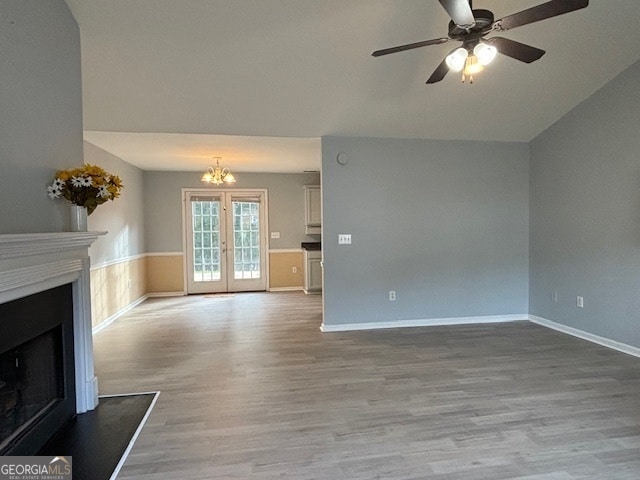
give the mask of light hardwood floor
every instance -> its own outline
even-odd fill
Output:
[[[96,369],[102,394],[161,390],[158,402],[118,478],[124,479],[379,479],[559,479],[640,479],[640,360],[527,322],[504,324],[383,330],[364,332],[320,333],[321,297],[292,292],[181,297],[148,300],[95,336]]]

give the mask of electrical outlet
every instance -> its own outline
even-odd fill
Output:
[[[338,244],[341,245],[351,245],[352,243],[351,234],[338,234]]]
[[[297,273],[297,268],[298,267],[294,266],[292,268],[292,273]]]
[[[395,301],[396,299],[396,291],[392,291],[394,290],[390,291],[389,292],[389,301]]]
[[[553,291],[551,294],[551,301],[554,303],[558,303],[558,293],[557,291]]]
[[[584,300],[582,296],[577,296],[577,299],[576,304],[578,308],[584,308]]]

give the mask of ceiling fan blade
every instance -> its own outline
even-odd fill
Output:
[[[455,24],[462,28],[470,28],[475,25],[475,21],[469,0],[439,0],[444,9],[445,9]]]
[[[501,37],[494,37],[485,40],[486,42],[496,47],[499,53],[523,62],[526,63],[531,63],[539,59],[546,53],[544,50],[509,39]]]
[[[431,84],[439,82],[444,79],[444,78],[450,69],[446,63],[446,57],[439,65],[432,74],[430,78],[426,82],[427,84]]]
[[[547,2],[500,19],[494,22],[494,29],[498,31],[504,31],[564,14],[587,7],[589,4],[589,0],[552,0]]]
[[[433,39],[389,48],[375,51],[372,54],[372,56],[377,57],[384,55],[400,52],[408,50],[422,47],[431,45],[435,45],[445,43],[450,40],[448,38],[436,38],[438,39]]]

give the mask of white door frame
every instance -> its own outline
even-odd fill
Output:
[[[264,196],[264,218],[262,234],[265,247],[264,270],[266,291],[270,290],[269,273],[269,230],[268,221],[269,217],[268,212],[268,189],[264,188],[196,188],[181,188],[182,214],[182,228],[183,260],[183,292],[188,295],[188,272],[189,266],[187,249],[189,249],[187,231],[187,215],[191,215],[187,199],[187,194],[198,194],[207,195],[223,193],[227,193],[241,195],[245,194],[258,193]]]

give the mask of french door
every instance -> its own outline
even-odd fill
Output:
[[[266,190],[184,190],[184,213],[187,293],[212,293],[266,290],[267,285],[266,258]]]

